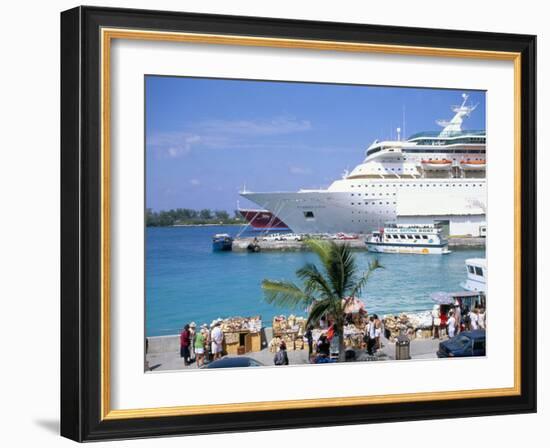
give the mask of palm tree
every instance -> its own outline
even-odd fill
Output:
[[[328,315],[333,319],[334,328],[339,337],[339,361],[345,361],[345,348],[343,334],[345,316],[344,311],[349,301],[362,291],[373,271],[382,267],[376,259],[370,263],[366,272],[359,272],[355,257],[348,244],[343,244],[314,240],[310,240],[305,243],[314,251],[322,265],[322,271],[314,263],[307,263],[301,268],[296,271],[297,277],[303,282],[303,286],[299,286],[292,282],[287,281],[263,280],[262,285],[266,301],[273,304],[283,307],[295,308],[300,307],[309,309],[307,325],[315,326],[319,324],[320,319]]]

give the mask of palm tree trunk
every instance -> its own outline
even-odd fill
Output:
[[[344,340],[343,333],[340,333],[339,340],[339,353],[338,362],[345,362],[345,344]]]

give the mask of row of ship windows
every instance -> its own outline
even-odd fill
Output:
[[[365,197],[366,197],[370,194],[368,193],[364,193]],[[376,196],[376,193],[369,193],[373,196]],[[362,196],[362,194],[361,193],[357,193],[357,196]],[[383,196],[384,195],[383,193],[379,193],[379,196]],[[386,196],[390,196],[390,193],[386,193]],[[396,193],[392,193],[393,196],[396,196]],[[352,197],[356,194],[352,193],[351,194]]]
[[[351,202],[351,205],[376,205],[376,202],[374,201],[372,202],[365,202],[363,203],[359,202],[357,203]],[[379,205],[383,205],[383,202],[381,201],[380,200]],[[390,203],[391,202],[386,202],[386,205],[389,205]],[[397,202],[392,202],[393,205],[397,204],[395,203]]]
[[[448,187],[450,186],[454,187],[457,186],[456,184],[443,183],[439,183],[423,184],[398,184],[399,188],[404,186],[407,187],[411,186],[412,187],[422,187],[424,186],[429,187],[430,185],[433,187],[440,186],[444,186]],[[482,188],[483,184],[474,184],[476,183],[470,184],[466,183],[464,184],[458,184],[459,187],[465,186],[466,187],[470,186],[474,187],[478,186]],[[370,186],[369,184],[357,185],[351,185],[351,189],[356,187],[359,188],[362,186],[366,188]],[[385,187],[389,188],[391,184],[385,184]],[[379,184],[378,186],[383,188],[383,184]],[[371,186],[375,189],[375,184]]]

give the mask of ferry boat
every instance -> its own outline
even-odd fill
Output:
[[[241,215],[245,218],[249,225],[251,230],[266,231],[274,230],[281,231],[289,230],[288,226],[270,211],[263,209],[243,209],[239,208],[238,210]]]
[[[465,260],[466,269],[467,275],[467,279],[461,283],[461,287],[468,291],[477,292],[481,292],[486,293],[486,279],[487,273],[486,258],[471,258]]]
[[[437,225],[390,225],[378,231],[375,231],[367,237],[366,242],[367,247],[370,252],[383,253],[416,254],[447,254],[451,252],[448,249],[448,241],[443,233],[443,229]]]
[[[233,241],[232,237],[228,234],[215,234],[212,239],[212,247],[213,251],[232,251],[232,245]]]
[[[484,219],[486,206],[486,132],[482,130],[462,130],[463,121],[478,107],[468,103],[468,94],[462,94],[462,104],[452,107],[454,115],[450,121],[440,120],[435,122],[444,128],[440,131],[419,132],[402,141],[399,127],[397,140],[374,141],[366,151],[365,159],[351,171],[325,189],[303,189],[296,192],[261,192],[241,191],[240,195],[250,200],[282,221],[295,233],[310,234],[345,232],[351,234],[366,234],[381,228],[387,222],[402,222],[410,216],[417,215],[442,217],[453,222],[454,217],[469,216],[478,220],[470,232],[460,228],[459,234],[469,233],[477,237],[480,224]]]

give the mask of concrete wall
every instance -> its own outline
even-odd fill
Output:
[[[440,215],[432,215],[428,216],[397,216],[397,224],[430,224],[436,221],[449,221],[449,234],[452,236],[471,236],[476,237],[480,236],[480,227],[486,225],[486,220],[485,215],[462,215],[458,216]]]

